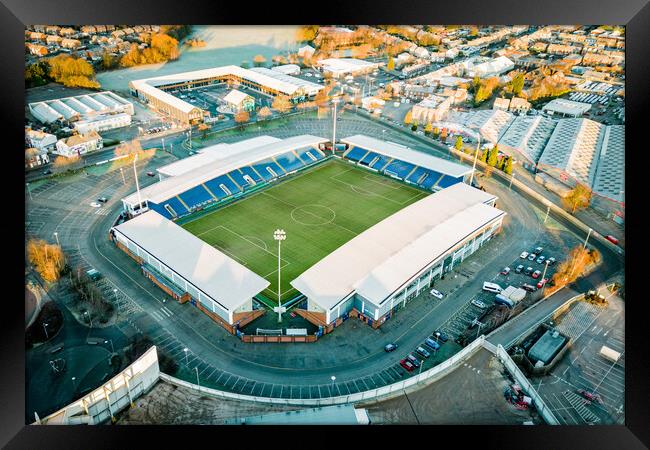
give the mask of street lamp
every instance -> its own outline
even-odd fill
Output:
[[[277,229],[274,233],[274,238],[278,243],[278,288],[277,286],[278,292],[278,323],[282,322],[281,311],[281,288],[280,290],[281,282],[281,242],[286,239],[286,232],[282,229]]]
[[[47,330],[47,326],[48,326],[50,325],[46,322],[43,322],[43,325],[46,336],[46,339],[49,340],[49,336]]]
[[[332,99],[333,107],[333,131],[332,144],[332,148],[333,152],[335,151],[336,139],[336,135],[337,113],[337,106],[340,100],[337,96]]]
[[[337,377],[333,375],[331,376],[332,386],[332,394],[334,391],[334,385],[336,378]]]
[[[31,192],[30,183],[26,183],[26,184],[28,191],[30,199],[31,200],[33,200],[32,194]]]
[[[58,236],[58,232],[55,231],[53,234],[56,240],[58,246],[59,245],[60,247],[60,244]]]
[[[92,328],[92,318],[88,311],[84,311],[84,315],[87,315],[88,317],[89,323],[90,321],[90,328]]]
[[[75,382],[76,378],[76,377],[72,376],[74,377],[71,377],[72,384],[73,388],[73,395],[76,388]]]
[[[111,346],[112,353],[115,353],[113,344],[112,339],[108,339],[110,340],[105,340],[104,343],[107,344],[110,342]]]
[[[542,298],[546,286],[545,277],[546,272],[549,265],[549,261],[547,259],[545,262],[545,266],[544,271],[542,277],[542,282],[544,283],[542,287]]]
[[[197,384],[200,392],[200,386],[199,377],[198,366],[196,366],[195,369],[197,380]]]
[[[183,349],[184,353],[185,353],[186,365],[188,364],[188,353],[189,349],[187,347]]]
[[[123,180],[123,184],[126,185],[125,177],[124,174],[123,169],[124,168],[120,167],[120,172]]]

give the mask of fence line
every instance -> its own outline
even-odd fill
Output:
[[[548,406],[547,406],[543,400],[507,352],[501,345],[498,345],[496,354],[499,359],[504,365],[516,381],[528,395],[532,400],[533,404],[547,424],[552,425],[559,425],[559,422]]]

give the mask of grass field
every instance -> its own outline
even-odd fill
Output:
[[[281,256],[282,276],[281,291],[283,300],[296,294],[289,282],[337,248],[380,221],[408,205],[427,196],[427,192],[338,160],[330,160],[293,178],[256,193],[245,199],[200,217],[182,225],[185,229],[241,263],[272,283],[264,294],[272,299],[277,299],[277,243],[273,238],[274,231],[279,228],[286,230],[287,238],[282,244]]]

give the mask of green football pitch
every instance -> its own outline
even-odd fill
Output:
[[[278,246],[273,236],[275,229],[284,229],[287,233],[281,249],[281,296],[283,300],[293,296],[298,292],[289,284],[292,280],[336,249],[373,225],[412,203],[427,196],[427,192],[339,160],[329,160],[276,185],[259,191],[244,199],[196,218],[181,226],[188,231],[239,262],[269,281],[270,285],[263,294],[273,300],[277,301],[278,291]]]

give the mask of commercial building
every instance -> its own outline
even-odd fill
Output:
[[[74,122],[74,129],[81,134],[86,134],[92,131],[101,132],[108,130],[127,126],[131,124],[131,115],[126,113],[118,113],[114,114],[100,115],[88,120],[81,120]]]
[[[453,102],[453,97],[444,97],[433,94],[411,108],[412,119],[420,124],[424,124],[443,120],[447,114]]]
[[[243,326],[262,313],[253,309],[252,298],[268,287],[270,283],[241,264],[154,211],[148,211],[111,229],[111,235],[114,243],[138,262],[144,275],[181,303],[190,302],[229,331],[235,333],[237,326]]]
[[[109,91],[102,91],[104,92],[94,93],[46,101],[29,103],[28,107],[30,112],[38,121],[48,124],[58,121],[63,121],[90,120],[97,116],[103,115],[124,113],[130,115],[134,115],[134,108],[132,103]]]
[[[41,150],[49,151],[53,151],[56,145],[57,139],[55,135],[43,132],[44,131],[33,130],[29,128],[25,128],[25,142],[27,146],[35,148]]]
[[[346,75],[359,75],[374,71],[379,67],[379,63],[373,63],[359,59],[349,58],[330,58],[317,61],[323,73],[331,73],[333,77],[337,78]]]
[[[503,98],[495,98],[493,105],[493,109],[496,110],[518,112],[527,112],[532,106],[529,102],[522,98],[518,97],[515,97],[511,99]]]
[[[43,149],[33,148],[34,147],[25,149],[25,168],[32,168],[37,167],[44,164],[48,164],[50,161],[49,156],[47,150]]]
[[[227,107],[231,112],[236,113],[242,111],[253,111],[255,107],[255,99],[251,96],[240,91],[233,89],[223,99]]]
[[[56,144],[56,148],[53,153],[66,157],[78,156],[89,152],[103,148],[103,140],[99,134],[95,131],[92,131],[83,135],[80,134],[74,135],[68,138],[59,140]]]
[[[300,66],[299,66],[295,64],[287,64],[283,65],[279,65],[270,69],[281,73],[285,75],[299,75],[301,71]]]
[[[465,76],[472,78],[476,76],[483,78],[487,78],[501,75],[514,69],[515,65],[513,61],[504,56],[501,56],[493,59],[489,58],[475,57],[461,63],[464,68]]]
[[[558,114],[564,117],[580,117],[591,109],[591,104],[574,101],[560,98],[561,99],[555,99],[546,104],[542,109],[543,111],[551,114],[552,115]]]
[[[498,142],[499,149],[507,153],[515,156],[517,160],[522,160],[528,164],[535,165],[539,159],[547,144],[557,124],[555,120],[538,115],[536,116],[520,116],[515,118],[502,136]]]
[[[451,270],[488,241],[500,229],[505,213],[494,207],[496,197],[461,182],[416,202],[387,218],[355,237],[291,281],[291,285],[307,297],[307,308],[312,318],[320,324],[332,325],[349,314],[354,314],[374,327],[378,327],[413,298],[443,275]]]
[[[153,108],[185,124],[202,122],[207,112],[175,96],[171,92],[181,91],[226,83],[240,86],[244,88],[251,89],[268,96],[287,95],[295,102],[304,101],[315,96],[324,87],[318,84],[286,75],[280,72],[260,67],[251,69],[246,69],[236,66],[225,66],[215,68],[129,81],[130,92]]]

